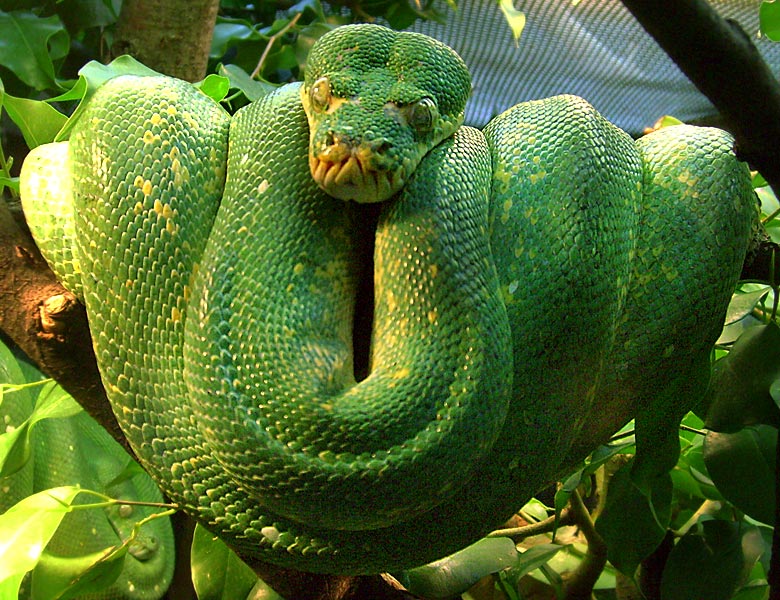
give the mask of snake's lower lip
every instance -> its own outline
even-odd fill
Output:
[[[367,168],[359,158],[353,155],[340,162],[333,162],[320,159],[311,155],[309,160],[312,177],[320,187],[330,195],[343,200],[352,200],[363,203],[379,202],[387,199],[403,185],[403,178],[396,173],[390,172],[382,172]]]

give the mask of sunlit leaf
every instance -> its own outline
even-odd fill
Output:
[[[526,22],[526,17],[524,13],[516,9],[512,0],[499,0],[499,6],[504,15],[506,21],[511,28],[516,46],[518,43]]]
[[[45,384],[38,396],[31,414],[13,429],[0,434],[0,477],[6,477],[19,471],[28,460],[31,452],[31,432],[36,423],[44,419],[67,417],[82,411],[81,407],[55,382],[51,381]],[[3,401],[13,401],[7,399],[4,393]]]
[[[76,486],[65,486],[43,491],[23,499],[0,516],[0,588],[5,579],[18,577],[35,567],[43,551],[64,517],[69,511],[74,499],[82,491]]]
[[[219,66],[219,74],[227,78],[229,81],[231,89],[237,89],[243,93],[250,101],[254,101],[275,90],[277,87],[265,81],[252,79],[248,73],[236,65],[229,64]]]
[[[734,323],[750,315],[757,305],[767,296],[771,289],[770,285],[766,287],[746,293],[734,294],[727,310],[725,321],[725,326]]]
[[[3,107],[8,111],[8,115],[21,131],[25,142],[31,149],[54,140],[58,132],[68,119],[68,118],[50,104],[39,100],[30,100],[26,98],[17,98],[6,93],[3,102]]]
[[[87,102],[97,89],[107,81],[113,78],[124,75],[147,76],[155,76],[160,74],[128,55],[121,55],[106,65],[96,61],[90,61],[79,70],[79,79],[71,91],[64,94],[59,99],[80,100],[78,106],[56,137],[56,141],[62,141],[67,139],[73,126],[79,118],[85,107]]]
[[[763,1],[759,8],[759,22],[761,32],[773,41],[780,41],[780,2],[776,1]]]
[[[33,572],[32,587],[33,596],[37,598],[59,598],[63,600],[82,597],[88,594],[102,591],[114,583],[122,571],[128,547],[123,545],[116,548],[111,548],[86,555],[70,557],[56,556],[44,552]]]
[[[230,87],[229,79],[226,77],[214,74],[209,74],[205,79],[195,84],[194,85],[202,92],[211,98],[216,102],[221,102],[228,94]]]

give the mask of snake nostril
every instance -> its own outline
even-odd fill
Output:
[[[393,145],[387,140],[376,140],[371,143],[372,150],[377,153],[381,154],[385,154],[389,152]]]

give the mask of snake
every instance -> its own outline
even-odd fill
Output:
[[[337,27],[316,40],[308,57],[303,80],[285,85],[231,114],[190,84],[167,76],[116,76],[96,91],[66,141],[37,147],[24,162],[22,200],[33,234],[45,254],[48,239],[67,240],[52,212],[73,220],[70,262],[76,261],[73,291],[85,304],[103,382],[117,419],[142,464],[168,497],[245,558],[318,573],[364,574],[406,569],[452,553],[478,539],[513,514],[529,497],[570,469],[627,420],[636,416],[638,445],[652,455],[655,440],[676,439],[674,418],[701,395],[709,378],[709,357],[740,271],[758,210],[747,166],[735,156],[733,137],[718,129],[681,125],[663,128],[636,140],[605,120],[584,98],[564,95],[517,104],[480,130],[462,124],[470,89],[469,70],[453,50],[429,37],[368,24]]]
[[[62,588],[99,559],[106,550],[119,546],[131,537],[136,523],[153,514],[154,510],[142,503],[161,503],[162,495],[150,477],[136,466],[131,468],[132,460],[124,449],[67,394],[58,401],[63,409],[68,406],[67,415],[38,419],[30,429],[30,457],[19,470],[0,478],[0,513],[32,494],[64,485],[75,485],[109,496],[142,504],[123,503],[73,511],[66,514],[30,575],[23,583],[18,598],[34,598]],[[154,519],[140,527],[128,550],[116,579],[102,590],[78,596],[95,600],[157,600],[163,597],[172,580],[174,565],[174,539],[170,519]],[[29,386],[6,394],[0,403],[0,420],[4,431],[10,431],[23,425],[35,410],[36,399]],[[40,380],[41,374],[31,368],[26,374],[7,347],[0,343],[1,374],[6,382],[20,384]],[[95,503],[95,497],[81,493],[75,504]]]

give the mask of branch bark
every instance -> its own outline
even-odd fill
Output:
[[[186,1],[154,0],[125,0],[122,7],[111,52],[113,56],[129,54],[154,70],[191,82],[199,81],[205,77],[210,48],[220,0],[190,0]]]
[[[40,255],[30,235],[17,221],[5,201],[0,201],[0,331],[12,340],[42,371],[56,380],[132,454],[107,401],[97,368],[84,308],[61,286]]]
[[[715,106],[724,118],[726,127],[735,135],[737,154],[761,173],[776,192],[780,192],[780,155],[777,151],[777,141],[780,137],[780,86],[749,37],[735,22],[723,19],[705,0],[671,0],[664,2],[648,2],[644,0],[621,0],[625,6],[694,84]]]

